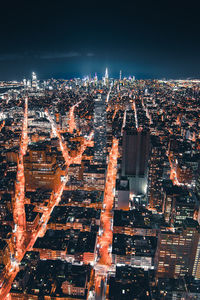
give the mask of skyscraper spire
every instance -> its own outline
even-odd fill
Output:
[[[97,73],[95,73],[95,75],[94,80],[96,84],[98,81]]]
[[[108,72],[108,68],[106,68],[105,72],[105,76],[103,78],[104,85],[108,85],[109,83],[109,77]]]
[[[108,79],[109,77],[108,72],[108,68],[106,68],[105,75],[105,79]]]

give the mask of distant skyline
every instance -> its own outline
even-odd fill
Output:
[[[97,3],[88,1],[75,2],[61,1],[21,1],[3,2],[1,6],[2,15],[0,20],[1,30],[0,65],[0,80],[19,80],[24,77],[29,78],[32,71],[36,72],[41,79],[53,77],[60,78],[84,77],[84,75],[98,73],[102,75],[107,65],[112,76],[117,77],[120,68],[125,76],[134,75],[138,78],[200,78],[200,59],[199,55],[200,49],[199,31],[200,27],[198,11],[197,7],[185,4],[181,1],[141,1],[136,1],[119,3],[112,1],[107,2],[103,1]]]

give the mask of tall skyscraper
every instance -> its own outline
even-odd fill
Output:
[[[35,73],[33,71],[32,76],[32,87],[33,89],[37,89],[37,77]]]
[[[148,182],[148,200],[150,208],[155,208],[159,211],[162,211],[162,196],[163,194],[162,189],[162,183],[161,179],[163,175],[164,165],[163,157],[165,153],[164,152],[162,148],[162,145],[158,136],[152,135],[151,138],[151,146],[149,163]]]
[[[159,233],[157,250],[155,262],[157,273],[157,277],[164,278],[178,278],[187,274],[189,275],[193,275],[197,278],[199,278],[199,266],[198,259],[196,260],[199,256],[199,244],[198,244],[200,236],[198,222],[191,219],[186,219],[183,223],[182,228],[174,233],[170,232],[163,232]]]
[[[106,68],[105,74],[105,78],[108,79],[109,78],[108,73],[108,68]]]
[[[27,80],[27,87],[30,88],[31,88],[31,80]]]
[[[27,82],[26,79],[23,79],[24,88],[28,87],[27,86]]]
[[[99,94],[94,103],[94,160],[100,162],[105,163],[106,159],[106,108],[105,103],[106,99],[106,95],[103,95]]]
[[[146,195],[147,190],[148,168],[148,162],[150,146],[150,134],[148,130],[138,131],[134,129],[130,130],[125,130],[123,136],[123,142],[122,147],[123,145],[122,166],[122,175],[130,177],[130,190],[136,195],[142,194]]]
[[[199,164],[196,176],[196,188],[195,188],[198,199],[200,202],[200,161]]]
[[[105,76],[103,77],[104,85],[108,85],[109,81],[108,68],[106,68],[105,72]]]
[[[95,73],[95,75],[94,80],[96,84],[98,81],[97,73]]]

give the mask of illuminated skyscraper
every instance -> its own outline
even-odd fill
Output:
[[[155,261],[157,277],[164,278],[177,278],[182,277],[186,275],[193,275],[199,279],[199,265],[198,261],[199,257],[199,243],[198,245],[200,235],[198,222],[188,218],[183,222],[183,226],[178,230],[174,233],[166,231],[161,231],[158,237],[158,243],[156,256]],[[194,258],[196,254],[196,259]]]
[[[97,73],[95,73],[95,75],[94,80],[96,84],[98,81]]]
[[[108,85],[109,81],[108,68],[106,68],[105,72],[105,76],[103,77],[104,85]]]
[[[35,73],[33,71],[32,76],[32,87],[33,89],[37,89],[37,77]]]
[[[108,79],[109,78],[108,73],[108,68],[106,68],[105,74],[105,78]]]
[[[106,108],[105,104],[106,96],[99,94],[97,99],[95,99],[94,108],[94,159],[95,161],[104,163],[106,160]]]

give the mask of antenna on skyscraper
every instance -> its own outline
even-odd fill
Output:
[[[108,77],[108,68],[106,68],[105,75],[105,79],[108,79],[109,75]]]

